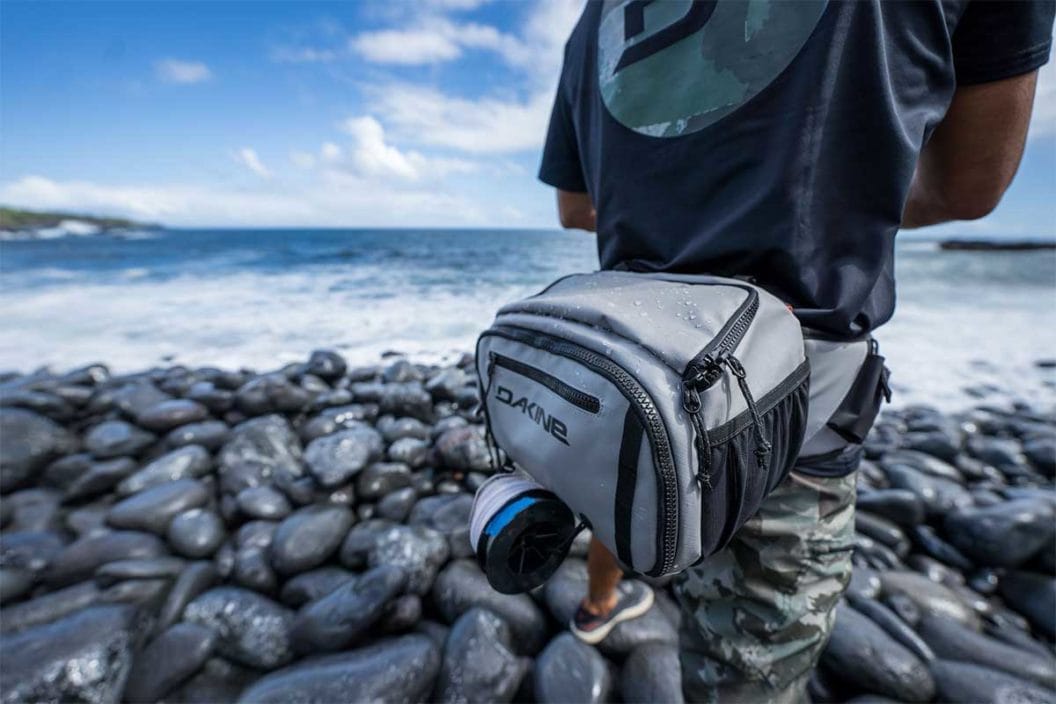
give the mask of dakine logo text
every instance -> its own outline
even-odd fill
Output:
[[[542,406],[530,401],[525,397],[516,398],[513,392],[509,388],[498,385],[495,398],[502,403],[511,407],[520,409],[522,413],[528,417],[551,436],[565,445],[569,445],[567,437],[567,427],[565,423],[546,411]]]

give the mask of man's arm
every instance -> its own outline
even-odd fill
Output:
[[[1035,93],[1037,70],[1033,72],[994,82],[964,86],[957,89],[947,113],[921,152],[904,211],[902,229],[909,229],[955,220],[973,220],[987,215],[995,208],[1014,177],[1022,156]]]
[[[560,223],[565,229],[579,229],[591,232],[596,232],[596,213],[589,194],[585,192],[574,192],[557,189],[557,204]]]

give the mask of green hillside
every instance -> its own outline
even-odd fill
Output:
[[[17,208],[0,207],[0,229],[13,230],[44,228],[56,226],[64,220],[77,220],[95,225],[105,230],[114,229],[143,228],[156,228],[160,225],[139,222],[123,218],[94,216],[76,213],[60,212],[46,212],[26,210]]]

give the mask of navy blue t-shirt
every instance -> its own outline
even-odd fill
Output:
[[[596,207],[601,267],[749,276],[793,306],[804,325],[840,338],[855,338],[889,320],[895,304],[893,245],[919,151],[948,108],[956,86],[999,80],[1032,71],[1048,61],[1052,35],[1053,2],[1041,2],[753,0],[606,0],[588,3],[568,43],[540,171],[541,180],[564,191],[588,191]]]

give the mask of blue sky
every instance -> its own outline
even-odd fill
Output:
[[[0,0],[0,203],[124,215],[180,226],[469,226],[549,227],[555,224],[552,192],[534,178],[565,39],[579,13],[579,1],[428,0],[340,2],[47,2]],[[1032,132],[1019,176],[997,212],[980,221],[943,227],[939,232],[1015,236],[1056,234],[1056,74],[1044,69]]]

